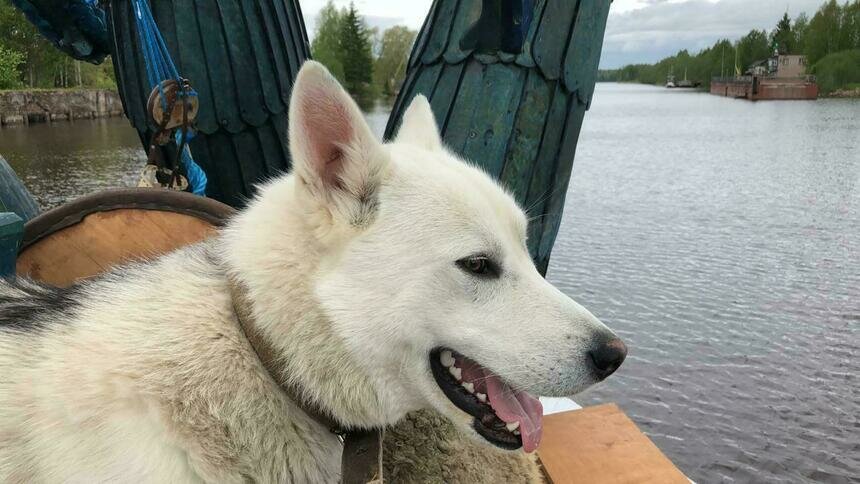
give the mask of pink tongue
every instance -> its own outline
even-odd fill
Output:
[[[507,423],[520,422],[519,429],[524,451],[530,453],[537,449],[542,435],[542,418],[543,410],[540,401],[526,392],[517,391],[509,386],[496,376],[487,376],[486,383],[489,402],[498,417]]]

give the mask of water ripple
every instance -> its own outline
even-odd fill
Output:
[[[580,398],[586,404],[616,400],[681,469],[698,482],[860,482],[860,282],[860,158],[856,135],[860,130],[860,104],[849,101],[750,103],[692,93],[669,95],[659,88],[600,84],[584,125],[564,218],[550,269],[550,280],[585,305],[627,340],[631,355],[616,377]]]

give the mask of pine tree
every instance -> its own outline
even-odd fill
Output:
[[[373,58],[371,48],[371,42],[367,26],[359,15],[353,3],[352,2],[342,18],[340,29],[340,61],[343,68],[343,82],[345,87],[363,107],[369,106],[373,99],[371,84],[373,77]]]
[[[792,23],[787,13],[786,12],[780,21],[779,21],[775,30],[773,33],[773,42],[777,47],[780,53],[787,54],[794,54],[797,49],[797,43],[795,35],[792,29]]]

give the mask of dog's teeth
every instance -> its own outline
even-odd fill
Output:
[[[517,430],[520,424],[519,422],[515,422],[511,423],[507,423],[506,426],[507,430],[513,432]]]
[[[487,395],[482,393],[475,393],[476,397],[480,402],[485,403],[486,403],[487,397]]]
[[[440,360],[441,364],[445,367],[450,367],[454,365],[455,361],[451,351],[446,350],[441,352],[440,356]]]
[[[450,374],[456,378],[457,380],[461,380],[462,378],[462,371],[461,369],[454,366],[450,366],[449,369]]]
[[[474,384],[470,382],[464,382],[463,384],[462,382],[463,389],[464,388],[470,393],[474,393]]]

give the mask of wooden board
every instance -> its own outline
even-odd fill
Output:
[[[545,471],[552,483],[557,484],[689,484],[690,482],[635,424],[613,403],[573,411],[544,416],[544,432],[538,454]]]
[[[157,256],[179,247],[202,240],[213,233],[215,228],[209,223],[189,215],[169,212],[137,209],[119,209],[111,211],[94,213],[87,216],[79,223],[47,236],[34,245],[27,248],[20,254],[17,263],[17,273],[54,285],[64,287],[70,285],[76,280],[93,276],[121,263],[137,259]]]

